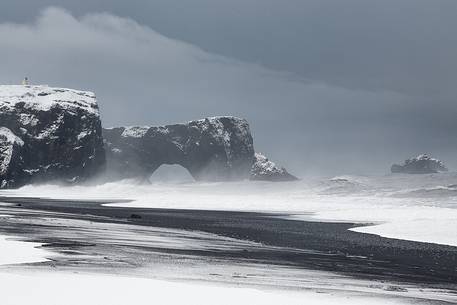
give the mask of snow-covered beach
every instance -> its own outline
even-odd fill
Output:
[[[143,305],[160,300],[160,304],[188,304],[192,305],[233,304],[289,304],[350,305],[354,304],[375,305],[392,305],[411,304],[410,301],[393,298],[384,298],[373,296],[358,297],[352,293],[344,294],[321,293],[302,291],[271,291],[252,288],[229,287],[215,284],[187,283],[128,277],[80,274],[54,274],[46,273],[22,274],[0,273],[0,280],[2,284],[2,304],[8,305],[29,304],[41,305],[54,304],[80,305],[85,304],[110,304],[114,305],[129,304]]]
[[[457,305],[457,35],[457,0],[420,1],[414,0],[372,1],[311,0],[293,1],[238,0],[26,1],[0,1],[0,305],[247,305]]]

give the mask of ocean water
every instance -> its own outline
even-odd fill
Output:
[[[457,246],[457,173],[444,173],[446,174],[363,176],[350,175],[331,177],[309,177],[296,182],[275,183],[246,181],[229,183],[199,183],[186,180],[163,183],[155,181],[150,184],[141,184],[133,180],[128,180],[91,186],[64,187],[55,185],[32,185],[16,190],[1,191],[0,195],[82,199],[107,199],[126,200],[114,206],[189,209],[203,209],[249,211],[286,213],[290,216],[281,216],[311,221],[347,221],[358,223],[352,230],[386,237]]]

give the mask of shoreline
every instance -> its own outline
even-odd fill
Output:
[[[38,270],[75,271],[86,271],[140,276],[179,277],[192,279],[196,276],[202,280],[229,282],[236,284],[287,287],[291,285],[297,288],[322,283],[322,275],[327,283],[319,287],[324,290],[332,285],[343,287],[359,286],[382,293],[407,294],[413,292],[420,294],[424,291],[440,291],[457,302],[457,247],[390,239],[368,234],[353,232],[348,230],[361,223],[330,223],[289,219],[283,214],[268,213],[138,208],[128,208],[105,206],[108,201],[86,201],[12,197],[0,197],[0,201],[7,204],[0,206],[0,214],[12,216],[0,219],[0,233],[24,237],[29,241],[44,244],[41,248],[59,254],[49,258],[50,261],[7,268],[13,270],[30,266]]]
[[[278,264],[303,266],[307,268],[369,276],[374,275],[389,277],[416,282],[457,283],[457,275],[455,271],[457,264],[457,247],[384,238],[380,236],[350,231],[353,227],[361,227],[361,223],[350,223],[342,222],[334,223],[313,221],[313,222],[280,218],[278,214],[268,213],[192,210],[157,209],[145,208],[125,208],[106,206],[107,201],[81,201],[10,197],[0,197],[0,201],[11,204],[10,211],[30,210],[35,212],[60,213],[61,218],[71,218],[88,219],[92,221],[131,224],[143,226],[204,232],[238,240],[246,240],[277,248],[276,251],[266,252],[261,250],[248,252],[233,253],[237,258],[270,260]],[[313,255],[319,257],[320,263],[310,263],[302,258],[311,259]],[[290,255],[290,254],[309,251],[313,254]],[[402,272],[394,272],[397,267]]]

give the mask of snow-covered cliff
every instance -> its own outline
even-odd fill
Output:
[[[249,126],[246,120],[234,117],[213,117],[181,124],[153,127],[122,127],[107,129],[102,130],[97,102],[94,94],[90,92],[44,86],[9,86],[1,85],[0,90],[0,188],[9,188],[18,187],[31,182],[45,182],[51,180],[67,181],[71,183],[82,181],[101,172],[106,168],[110,178],[140,177],[146,179],[163,164],[180,164],[198,181],[258,180],[279,181],[296,179],[284,169],[278,167],[262,155],[255,155],[253,141]]]
[[[233,117],[213,117],[186,123],[155,127],[123,127],[108,129],[104,129],[104,136],[107,154],[107,166],[112,174],[124,177],[141,176],[147,178],[159,167],[163,164],[178,164],[186,168],[196,180],[233,180],[248,179],[250,175],[250,170],[254,160],[254,150],[252,137],[247,120]]]
[[[52,179],[62,179],[68,181],[78,181],[89,177],[97,172],[104,166],[105,158],[99,113],[95,95],[90,92],[44,86],[30,86],[0,85],[0,187],[16,187],[34,180],[44,181]]]

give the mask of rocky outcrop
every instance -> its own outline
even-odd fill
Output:
[[[72,182],[80,181],[92,176],[104,166],[105,162],[101,125],[98,108],[94,94],[89,92],[39,86],[0,86],[0,187],[17,187],[29,182],[37,181],[41,182],[56,179]]]
[[[224,181],[249,179],[254,159],[254,152],[253,141],[247,120],[232,117],[213,117],[181,124],[153,127],[122,127],[103,130],[109,177],[142,177],[146,179],[163,164],[178,164],[186,168],[196,181]]]
[[[276,164],[260,153],[255,153],[255,160],[251,172],[251,180],[266,181],[278,182],[283,181],[293,181],[298,180],[298,178],[288,173],[286,169],[278,167]]]
[[[155,127],[121,127],[102,130],[97,103],[93,93],[68,89],[53,88],[46,86],[27,86],[0,86],[0,188],[14,188],[29,183],[56,180],[76,183],[100,173],[105,168],[109,179],[139,177],[146,179],[163,164],[179,164],[188,170],[196,181],[262,180],[275,181],[288,181],[297,179],[284,169],[278,167],[262,155],[254,153],[253,140],[247,120],[233,117],[213,117],[186,123]]]
[[[440,160],[433,158],[425,154],[423,154],[413,158],[405,160],[404,165],[398,165],[396,164],[392,165],[391,170],[392,173],[421,174],[436,173],[440,172],[449,171]]]

